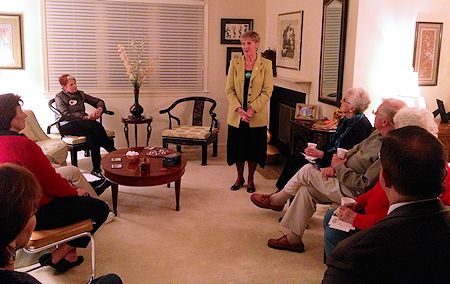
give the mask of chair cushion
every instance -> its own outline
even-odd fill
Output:
[[[64,142],[70,145],[73,145],[85,143],[87,142],[87,138],[84,136],[77,136],[67,135],[62,138],[60,137],[62,136],[58,133],[51,133],[53,134],[48,134],[49,137],[58,139],[62,139]],[[108,136],[114,138],[115,136],[115,132],[112,130],[106,129],[106,132]]]
[[[42,150],[48,159],[53,163],[63,165],[66,163],[66,160],[68,152],[66,145],[67,144],[60,139],[46,139],[48,140],[36,141],[35,140],[36,143]]]
[[[29,242],[25,248],[32,249],[37,249],[46,245],[57,242],[82,233],[91,231],[93,229],[92,220],[85,220],[74,224],[63,227],[52,229],[38,231],[34,231],[31,236]]]
[[[212,135],[218,132],[217,128],[212,128],[212,132],[213,133],[209,132],[210,127],[206,126],[195,126],[184,125],[169,129],[163,130],[162,135],[164,137],[177,137],[181,138],[198,139],[206,139]]]

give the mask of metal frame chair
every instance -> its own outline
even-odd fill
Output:
[[[46,230],[36,231],[33,232],[29,242],[24,248],[25,251],[31,253],[37,253],[56,246],[69,241],[86,236],[90,238],[91,242],[91,260],[92,270],[89,282],[91,282],[95,277],[95,244],[93,236],[90,232],[93,228],[93,222],[90,220],[85,220],[63,227]]]

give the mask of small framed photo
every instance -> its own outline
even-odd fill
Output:
[[[2,14],[0,17],[0,69],[23,69],[23,51],[21,19],[21,15]]]
[[[240,57],[243,55],[242,48],[238,47],[227,47],[226,65],[226,73],[228,76],[228,73],[230,62],[232,59]]]
[[[253,30],[253,19],[237,19],[221,18],[221,44],[240,44],[240,39],[243,34],[248,31]]]
[[[313,105],[307,104],[297,103],[296,106],[295,115],[295,119],[304,120],[314,120],[316,119],[317,105]]]
[[[418,72],[419,80],[419,86],[436,86],[438,78],[439,61],[442,35],[443,23],[427,22],[416,22],[416,26],[414,50],[413,66],[415,71]]]

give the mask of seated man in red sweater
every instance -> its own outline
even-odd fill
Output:
[[[38,145],[18,132],[25,128],[25,120],[26,116],[21,107],[22,101],[19,96],[12,94],[0,95],[0,164],[7,163],[12,163],[20,165],[26,168],[34,174],[42,188],[42,194],[36,214],[37,221],[36,230],[50,229],[69,225],[82,220],[91,219],[94,223],[92,234],[105,222],[109,212],[108,205],[103,201],[88,196],[88,192],[82,188],[75,188],[57,173]],[[77,239],[61,245],[49,254],[42,256],[40,260],[41,264],[49,265],[59,272],[63,272],[83,262],[83,257],[77,255],[76,247],[86,247],[90,241],[89,237]]]
[[[387,215],[389,204],[386,194],[378,181],[374,188],[356,198],[356,203],[348,206],[340,206],[335,210],[330,208],[324,218],[324,245],[325,257],[328,257],[332,251],[340,241],[360,230],[368,229]],[[404,108],[397,113],[394,117],[394,125],[396,129],[407,126],[418,126],[425,129],[432,134],[437,137],[438,128],[434,120],[433,114],[429,111],[425,109],[411,108]],[[340,230],[334,229],[328,224],[333,214],[342,220],[353,225],[357,229],[346,232]],[[439,199],[446,205],[450,205],[450,175],[448,174],[446,178],[446,189]],[[446,171],[449,172],[449,166]]]

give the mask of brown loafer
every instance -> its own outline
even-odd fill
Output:
[[[268,242],[268,246],[272,248],[282,250],[286,250],[300,253],[304,252],[304,245],[302,241],[298,244],[290,244],[286,236],[287,235],[285,235],[278,239],[269,239]]]
[[[251,201],[257,206],[261,208],[271,209],[278,212],[282,211],[284,208],[284,204],[282,205],[272,205],[270,200],[270,196],[272,195],[262,194],[255,193],[251,195]]]

